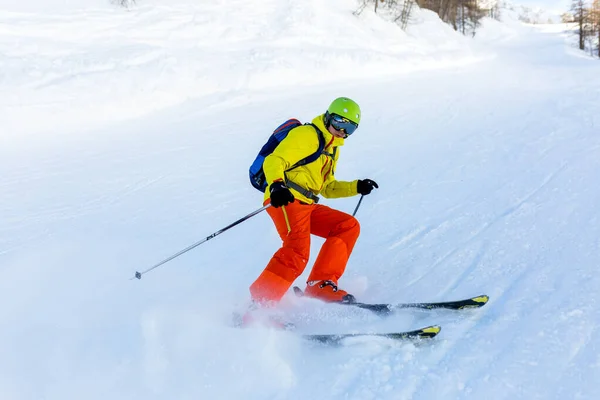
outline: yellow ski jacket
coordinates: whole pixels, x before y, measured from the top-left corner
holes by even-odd
[[[263,168],[268,184],[264,199],[270,199],[270,185],[276,181],[292,182],[315,195],[321,195],[326,198],[339,198],[357,195],[357,180],[349,182],[345,181],[336,181],[334,173],[339,155],[339,147],[344,144],[344,139],[334,137],[324,126],[324,116],[320,115],[313,119],[312,123],[316,125],[321,131],[325,140],[325,147],[323,153],[316,161],[290,170],[291,167],[301,160],[313,154],[318,150],[319,142],[318,134],[313,126],[305,125],[292,129],[287,136],[264,161]],[[295,198],[304,203],[311,204],[316,201],[294,189],[290,188]]]

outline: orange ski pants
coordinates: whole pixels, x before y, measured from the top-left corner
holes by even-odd
[[[313,204],[303,204],[297,200],[286,206],[278,208],[270,207],[266,210],[272,219],[279,235],[283,242],[282,247],[275,253],[263,272],[250,287],[252,299],[262,303],[279,301],[297,278],[302,274],[306,267],[310,254],[310,235],[313,234],[326,239],[320,251],[307,281],[330,280],[337,284],[338,280],[344,272],[348,260],[360,232],[360,227],[358,221],[350,215],[323,205]],[[285,214],[289,223],[290,231],[286,221]]]

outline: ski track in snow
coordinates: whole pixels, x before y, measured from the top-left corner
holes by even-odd
[[[227,10],[206,4],[202,14],[187,7],[142,7],[136,18],[108,11],[40,17],[33,14],[0,14],[4,65],[10,73],[1,78],[5,123],[19,130],[19,135],[1,134],[0,231],[0,397],[8,399],[305,399],[309,398],[380,399],[591,399],[600,396],[599,300],[600,218],[597,178],[600,167],[600,84],[598,63],[569,49],[555,27],[512,27],[487,44],[485,56],[459,50],[463,39],[444,41],[430,55],[410,38],[369,45],[363,24],[371,22],[373,36],[392,28],[364,16],[362,20],[340,17],[341,24],[327,25],[330,8],[317,2],[269,2],[269,13],[234,2]],[[364,310],[287,297],[278,311],[296,322],[300,332],[321,333],[407,330],[434,324],[443,325],[435,340],[407,343],[378,339],[349,339],[339,348],[304,342],[294,333],[231,327],[230,314],[246,306],[249,287],[280,242],[264,213],[135,281],[133,272],[145,269],[261,206],[262,197],[247,184],[247,168],[271,129],[292,115],[308,121],[339,94],[356,98],[364,108],[361,129],[342,147],[337,179],[374,178],[381,187],[365,199],[358,213],[362,232],[341,284],[366,302],[444,301],[488,293],[491,302],[482,309],[463,311],[406,311],[382,320]],[[371,72],[394,58],[404,75],[387,70],[373,80],[329,80],[337,66],[352,62]],[[326,26],[334,33],[347,30],[347,23],[363,32],[344,49],[322,43]],[[358,198],[323,201],[351,213]],[[446,69],[431,71],[434,53],[447,47],[438,60]],[[413,36],[433,26],[425,13]],[[291,62],[288,55],[299,50],[311,63]],[[253,66],[251,71],[230,63],[231,54]],[[74,106],[73,120],[63,121],[67,104]],[[24,102],[9,93],[21,84]],[[397,59],[416,54],[404,67]],[[347,1],[335,0],[335,6],[348,8]]]

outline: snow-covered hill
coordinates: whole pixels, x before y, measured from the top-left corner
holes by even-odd
[[[431,13],[424,14],[409,36],[398,27],[367,11],[358,19],[351,14],[357,8],[352,0],[336,0],[325,3],[315,0],[305,2],[270,0],[259,5],[245,1],[233,1],[222,4],[208,1],[196,5],[183,2],[176,5],[138,6],[128,12],[112,8],[91,11],[84,9],[35,15],[0,11],[2,33],[0,44],[3,56],[2,102],[7,108],[0,117],[13,130],[60,128],[75,129],[80,126],[110,120],[133,118],[195,98],[220,95],[229,96],[277,88],[283,90],[381,76],[469,63],[484,56],[474,55],[467,40],[455,34]],[[38,117],[38,123],[21,124],[32,108]]]
[[[38,13],[0,11],[0,221],[0,398],[9,400],[50,399],[480,399],[591,399],[599,396],[600,351],[599,326],[600,192],[597,183],[600,156],[598,64],[565,45],[559,31],[487,22],[474,43],[424,14],[421,25],[406,34],[371,14],[352,17],[353,1],[273,1],[248,5],[244,2],[147,5],[127,11],[103,8]],[[304,333],[406,330],[435,323],[444,327],[437,339],[427,343],[399,343],[386,340],[351,341],[337,349],[304,342],[296,333],[230,327],[230,315],[248,302],[248,288],[280,243],[270,219],[263,213],[134,281],[132,276],[260,207],[263,199],[247,182],[247,168],[271,130],[290,116],[309,121],[339,95],[352,97],[362,105],[363,122],[341,151],[337,179],[374,178],[381,188],[365,198],[358,212],[362,232],[340,286],[370,302],[436,301],[488,293],[491,302],[481,310],[462,312],[403,312],[383,320],[369,313],[286,296],[280,311]],[[329,206],[352,212],[359,198],[322,201]]]
[[[485,9],[496,9],[498,15],[504,22],[507,18],[514,18],[526,23],[536,24],[561,23],[561,14],[568,10],[569,5],[568,2],[557,0],[551,1],[545,0],[535,1],[537,0],[521,1],[495,0],[485,0],[478,2],[479,6]]]

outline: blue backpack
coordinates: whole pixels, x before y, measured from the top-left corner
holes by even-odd
[[[283,139],[285,139],[290,131],[295,128],[304,125],[296,119],[289,119],[274,130],[267,142],[262,148],[254,161],[250,167],[249,171],[249,175],[251,183],[258,191],[265,192],[267,185],[266,178],[263,169],[263,164],[266,157],[273,152]],[[319,146],[316,152],[301,160],[287,170],[293,169],[299,166],[305,165],[315,161],[319,158],[325,146],[325,140],[320,130],[316,125],[309,123],[308,125],[312,125],[315,129],[317,133],[319,141]]]

